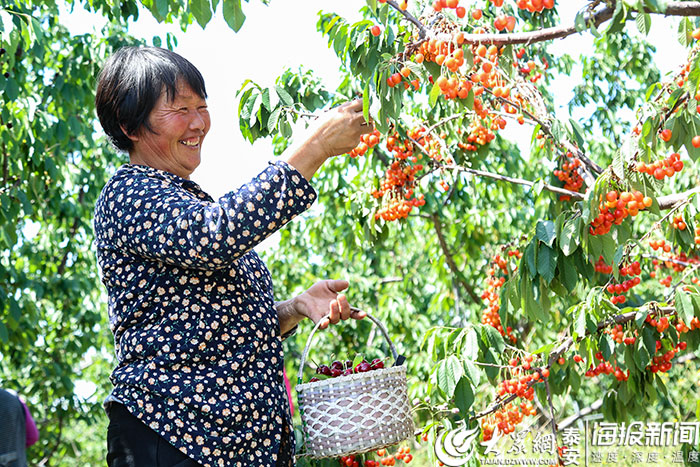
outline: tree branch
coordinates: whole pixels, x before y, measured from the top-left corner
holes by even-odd
[[[425,39],[428,35],[428,31],[422,23],[407,11],[401,9],[398,5],[395,0],[388,0],[385,2],[396,10],[419,29],[419,39],[421,40]]]
[[[562,141],[557,140],[553,134],[551,128],[551,123],[538,117],[517,103],[505,98],[495,96],[490,89],[483,87],[484,91],[500,102],[517,108],[520,112],[540,125],[541,130],[547,135],[564,151],[571,152],[585,164],[584,180],[587,186],[592,186],[595,180],[593,176],[590,172],[594,172],[598,174],[602,173],[603,169],[597,164],[585,155],[582,150],[566,140]]]
[[[468,44],[492,44],[496,45],[529,44],[564,38],[579,33],[574,25],[564,27],[553,27],[531,32],[503,34],[464,34],[464,42]],[[695,1],[689,2],[676,2],[668,2],[666,11],[662,13],[645,9],[644,13],[661,14],[665,16],[700,16],[700,2]],[[615,10],[607,7],[597,12],[587,14],[584,18],[586,24],[596,27],[612,18]],[[438,33],[435,37],[442,40],[451,40],[451,35]]]
[[[664,210],[669,209],[674,205],[680,201],[686,200],[693,195],[700,193],[700,186],[685,192],[668,195],[657,198],[657,202],[660,210]]]
[[[436,168],[448,170],[455,170],[483,177],[506,182],[516,184],[532,187],[535,183],[531,181],[523,179],[510,177],[485,171],[478,170],[456,165],[440,165]],[[584,194],[546,184],[542,184],[542,188],[547,191],[571,197],[571,199],[580,200],[584,200]]]
[[[459,282],[467,292],[474,303],[479,304],[481,300],[472,287],[465,279],[462,273],[457,266],[454,259],[450,253],[442,231],[442,227],[437,214],[433,213],[432,212],[431,217],[441,249],[446,259],[447,265],[456,277]]]
[[[554,438],[553,441],[557,449],[557,455],[560,460],[561,458],[560,452],[558,448],[557,437],[557,427],[552,399],[551,392],[549,387],[548,378],[543,378],[540,372],[540,376],[544,383],[549,407],[550,409],[551,423],[551,427]]]

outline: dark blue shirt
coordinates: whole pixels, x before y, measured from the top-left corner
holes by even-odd
[[[293,432],[283,377],[283,354],[270,273],[252,248],[311,205],[317,195],[301,174],[288,164],[279,161],[272,164],[250,182],[214,201],[196,183],[151,167],[127,164],[119,168],[103,189],[96,206],[94,222],[98,263],[107,290],[110,326],[113,333],[118,365],[110,377],[114,385],[113,396],[127,407],[129,411],[187,455],[205,466],[268,466],[293,464]]]

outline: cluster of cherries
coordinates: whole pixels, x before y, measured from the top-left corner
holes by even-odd
[[[606,329],[604,332],[610,335],[616,343],[621,344],[629,345],[633,345],[636,341],[636,336],[626,332],[621,324],[617,324],[611,329]]]
[[[608,293],[612,294],[611,300],[613,304],[625,303],[626,298],[623,294],[629,291],[633,287],[641,283],[641,267],[639,261],[635,261],[626,266],[621,267],[619,271],[620,276],[631,276],[632,278],[619,283],[609,284],[606,289]]]
[[[483,311],[481,318],[481,323],[494,327],[502,336],[507,337],[514,343],[516,339],[512,332],[512,328],[509,326],[504,329],[499,315],[500,305],[500,294],[499,290],[506,281],[506,277],[516,270],[517,266],[510,268],[507,259],[498,254],[492,258],[491,265],[487,271],[486,290],[482,293],[481,298],[487,304],[487,309]],[[517,249],[512,249],[507,252],[508,257],[514,257],[518,259],[522,257],[522,253]],[[501,275],[497,277],[499,270]]]
[[[536,415],[536,410],[529,401],[524,401],[519,404],[510,403],[506,404],[500,408],[494,413],[482,419],[481,421],[483,441],[488,441],[492,439],[495,429],[498,428],[499,432],[503,434],[508,434],[514,432],[516,426],[522,422],[525,416],[532,415]]]
[[[673,367],[672,361],[678,352],[685,350],[688,344],[684,341],[679,342],[676,346],[665,352],[663,350],[661,341],[656,340],[656,354],[652,359],[651,363],[646,368],[649,372],[655,373],[659,372],[664,373],[669,371]]]
[[[387,85],[392,88],[402,83],[403,82],[404,89],[407,90],[412,87],[416,91],[420,89],[420,79],[416,77],[412,80],[404,79],[405,78],[409,78],[411,74],[411,70],[407,66],[403,66],[399,72],[396,72],[387,77]]]
[[[612,274],[613,270],[613,266],[606,263],[605,262],[603,256],[601,255],[598,260],[594,265],[595,271],[599,273],[606,274]]]
[[[675,229],[680,230],[684,230],[687,228],[687,224],[685,222],[682,214],[674,216],[672,223],[672,227]]]
[[[657,278],[657,271],[662,268],[666,268],[671,269],[677,273],[684,271],[690,265],[694,265],[700,263],[700,258],[697,254],[692,257],[688,257],[684,251],[679,254],[672,254],[672,245],[668,243],[664,239],[659,240],[652,240],[648,243],[654,251],[660,250],[667,254],[671,254],[669,258],[660,260],[655,258],[651,261],[654,267],[654,271],[650,272],[650,278]],[[660,284],[670,288],[673,276],[668,275],[658,280]],[[692,277],[691,282],[695,284],[700,283],[700,279],[696,277]]]
[[[517,0],[516,4],[519,9],[526,10],[531,13],[540,12],[546,9],[552,9],[554,6],[555,0]]]
[[[377,145],[380,140],[381,134],[378,129],[374,129],[371,133],[363,134],[360,138],[360,143],[347,154],[352,158],[355,158],[359,156],[363,156],[369,149]]]
[[[459,0],[435,0],[433,3],[433,7],[435,11],[439,12],[443,9],[449,8],[450,9],[454,9],[456,14],[458,18],[463,18],[466,14],[466,9],[459,5]]]
[[[389,466],[395,466],[397,460],[402,461],[406,464],[408,464],[413,460],[413,456],[411,453],[410,447],[401,445],[395,454],[389,454],[386,449],[380,449],[376,451],[376,454],[381,460],[366,460],[360,465],[361,460],[354,455],[344,456],[339,459],[341,466],[350,467],[370,467]]]
[[[672,153],[670,156],[663,160],[653,162],[650,165],[643,162],[636,163],[635,170],[641,173],[645,173],[653,177],[658,180],[662,180],[667,177],[671,177],[682,170],[685,164],[680,159],[680,154],[676,153]],[[669,135],[671,130],[663,130],[669,132]]]
[[[576,157],[570,152],[568,152],[565,157],[560,169],[553,170],[553,173],[560,181],[564,183],[564,189],[576,192],[579,192],[583,185],[583,179],[580,172],[581,163],[580,159]],[[560,201],[568,201],[571,199],[569,195],[560,195]]]
[[[393,221],[399,219],[406,218],[413,208],[425,205],[425,200],[422,194],[413,198],[416,177],[416,173],[423,169],[423,164],[417,162],[423,157],[419,151],[415,156],[411,139],[401,139],[397,132],[387,138],[386,146],[388,151],[393,152],[394,160],[386,171],[384,177],[380,183],[380,188],[371,192],[374,198],[383,198],[384,202],[375,214],[375,219],[382,219],[386,221]],[[418,136],[418,132],[412,130],[408,132],[411,138]],[[424,131],[425,127],[419,127]],[[424,145],[425,141],[419,143]]]
[[[618,381],[626,381],[629,377],[629,370],[626,372],[622,370],[618,367],[605,360],[601,352],[600,351],[595,354],[595,358],[601,362],[597,366],[591,365],[584,375],[587,377],[594,377],[603,374],[613,374]]]
[[[330,366],[326,365],[319,365],[316,370],[316,374],[326,376],[332,378],[359,373],[361,373],[384,368],[384,364],[383,360],[379,358],[376,358],[370,362],[364,360],[353,367],[353,362],[349,360],[343,362],[338,360],[332,362]],[[309,382],[316,382],[320,380],[318,377],[312,377]]]
[[[651,198],[638,191],[629,192],[625,191],[621,193],[615,190],[607,191],[604,200],[602,194],[599,203],[599,214],[591,223],[589,230],[590,235],[603,235],[609,232],[613,224],[618,225],[628,216],[635,216],[642,210],[651,206],[653,202]]]
[[[526,416],[535,415],[536,411],[531,402],[534,398],[534,384],[549,376],[549,368],[533,369],[532,364],[534,360],[533,355],[528,354],[523,357],[521,364],[516,357],[509,361],[512,377],[499,383],[497,387],[497,393],[499,397],[503,397],[507,394],[513,394],[523,399],[519,404],[512,401],[502,406],[493,414],[481,419],[483,441],[491,440],[496,427],[503,434],[512,433],[517,425],[521,423]]]
[[[470,122],[467,128],[468,133],[466,139],[467,143],[458,143],[458,147],[464,150],[471,151],[477,151],[479,146],[483,146],[488,144],[495,139],[495,135],[494,131],[505,128],[506,124],[506,120],[498,116],[492,119],[491,123],[488,127],[483,125],[483,121],[475,119]]]

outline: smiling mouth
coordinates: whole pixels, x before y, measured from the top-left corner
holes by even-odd
[[[195,139],[182,140],[178,141],[182,144],[188,147],[193,148],[199,147],[201,139],[202,138],[193,138]]]

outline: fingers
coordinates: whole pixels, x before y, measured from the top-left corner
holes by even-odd
[[[333,292],[340,292],[348,288],[349,284],[350,283],[346,280],[342,279],[337,279],[339,280],[328,280],[327,285],[329,289]]]
[[[367,315],[365,311],[359,310],[353,311],[355,310],[351,310],[351,318],[354,319],[359,320],[364,319]]]
[[[344,294],[339,294],[335,300],[338,304],[341,320],[345,320],[349,319],[351,314],[349,302]]]

